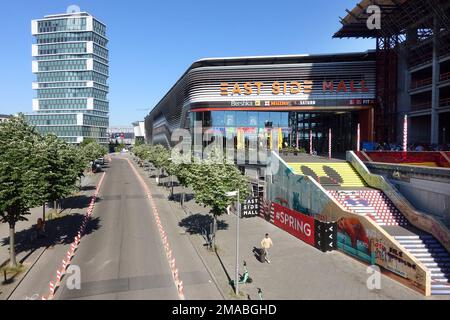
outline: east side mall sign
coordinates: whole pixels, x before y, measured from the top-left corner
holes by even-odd
[[[282,82],[276,81],[270,84],[259,82],[246,82],[242,84],[236,83],[228,83],[224,82],[220,84],[220,91],[222,96],[247,95],[259,95],[265,86],[270,86],[273,95],[285,95],[308,94],[312,93],[314,83],[310,80],[303,81],[292,81]],[[347,81],[342,80],[340,81],[328,81],[326,80],[321,83],[323,93],[344,93],[351,92],[355,93],[360,92],[369,92],[369,88],[366,85],[364,80],[354,81],[355,80]]]

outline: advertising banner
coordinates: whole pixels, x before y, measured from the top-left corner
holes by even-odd
[[[314,218],[300,213],[282,206],[276,203],[272,203],[273,209],[273,224],[312,246],[315,246],[315,231],[314,233],[315,220]]]

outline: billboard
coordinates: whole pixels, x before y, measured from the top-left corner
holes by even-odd
[[[300,213],[282,206],[276,203],[272,203],[273,211],[273,224],[278,227],[284,230],[293,235],[299,239],[313,246],[315,246],[314,218]]]

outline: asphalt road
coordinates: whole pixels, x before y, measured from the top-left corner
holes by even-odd
[[[72,260],[72,265],[80,266],[81,278],[81,289],[68,289],[65,277],[55,295],[55,299],[167,299],[174,300],[179,299],[178,291],[172,277],[170,269],[149,201],[140,182],[125,157],[113,156],[105,177],[93,214],[92,231],[83,237],[75,256]],[[180,276],[184,283],[186,299],[221,299],[220,293],[213,283],[207,271],[192,246],[180,232],[176,221],[169,219],[170,213],[158,208],[160,215],[165,215],[164,226],[174,251]],[[46,251],[13,294],[11,299],[24,299],[36,293],[43,294],[48,291],[48,284],[64,256],[67,246],[62,245]]]

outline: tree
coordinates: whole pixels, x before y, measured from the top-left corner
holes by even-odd
[[[98,143],[96,139],[88,137],[82,139],[84,140],[78,145],[81,147],[83,147],[91,143]]]
[[[15,250],[15,226],[18,221],[27,221],[26,215],[29,215],[29,209],[40,204],[41,199],[36,193],[35,186],[39,178],[35,173],[33,166],[36,146],[41,137],[36,130],[27,124],[23,115],[17,117],[13,117],[8,121],[0,124],[0,211],[1,223],[9,223],[10,253],[10,259],[9,266],[15,268],[17,264]]]
[[[84,161],[80,156],[76,148],[63,141],[53,134],[48,134],[35,145],[35,155],[30,159],[33,163],[33,168],[30,174],[34,178],[30,180],[35,182],[34,189],[40,198],[43,205],[43,219],[45,222],[45,203],[49,202],[54,204],[55,214],[57,209],[57,201],[71,194],[76,188],[76,183],[84,171],[85,165]]]
[[[108,149],[104,146],[101,145],[97,142],[91,142],[89,143],[84,145],[80,147],[80,151],[84,160],[87,166],[91,161],[92,162],[108,153]]]

